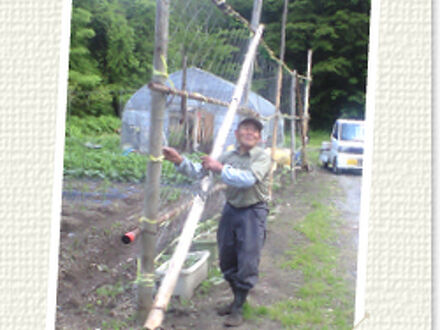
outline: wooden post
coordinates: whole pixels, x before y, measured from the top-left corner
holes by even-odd
[[[290,129],[291,135],[291,142],[290,146],[291,152],[291,160],[290,164],[291,170],[291,177],[292,183],[296,179],[295,166],[295,152],[296,138],[295,134],[296,116],[296,93],[297,75],[295,70],[291,76],[290,103],[290,111],[292,116]]]
[[[308,51],[308,56],[307,75],[305,92],[304,99],[304,116],[302,133],[303,135],[302,158],[302,168],[308,170],[309,170],[309,166],[307,161],[306,148],[307,141],[308,135],[309,113],[309,97],[311,81],[311,77],[312,55],[312,51],[310,48]]]
[[[189,151],[191,147],[191,138],[189,135],[189,124],[187,118],[188,118],[187,113],[187,96],[182,94],[181,99],[181,116],[180,123],[183,127],[184,132],[185,136],[184,138],[185,150]],[[181,88],[182,90],[186,90],[187,71],[187,58],[186,53],[183,47],[182,48],[182,75]]]
[[[194,113],[193,120],[193,130],[192,145],[192,149],[193,151],[197,151],[199,147],[198,139],[199,135],[200,125],[200,118],[199,116],[201,115],[199,110],[198,108],[194,110],[193,115]]]
[[[253,9],[251,19],[251,23],[250,27],[252,31],[256,30],[260,22],[262,7],[263,0],[254,0],[253,7]],[[252,65],[248,75],[248,78],[245,86],[243,100],[242,104],[246,106],[248,102],[248,97],[251,90],[253,71],[253,62]]]
[[[273,174],[275,162],[275,154],[277,138],[278,125],[278,121],[280,114],[280,105],[282,85],[282,69],[283,71],[282,63],[284,62],[285,44],[285,27],[287,18],[288,4],[288,0],[284,0],[284,6],[282,18],[281,35],[280,61],[278,68],[277,91],[275,106],[275,116],[273,120],[272,146],[271,153],[271,165],[269,175],[269,195],[271,200],[272,197]]]
[[[200,195],[197,195],[192,206],[179,239],[179,242],[169,262],[169,266],[156,295],[153,306],[143,327],[151,330],[156,329],[162,324],[164,314],[174,289],[181,269],[192,241],[196,227],[204,208],[205,202]],[[256,32],[247,52],[234,93],[227,113],[220,128],[212,151],[209,157],[218,158],[223,150],[226,138],[229,132],[243,94],[244,87],[250,67],[263,31],[263,27],[261,24]],[[212,182],[211,177],[205,177],[202,181],[202,194],[206,193]]]
[[[150,159],[147,164],[147,173],[145,183],[145,192],[143,210],[143,217],[140,217],[142,230],[141,241],[142,248],[140,262],[140,278],[138,278],[138,322],[142,323],[151,308],[154,282],[154,259],[155,255],[157,223],[154,221],[157,219],[159,200],[161,162],[154,159],[159,159],[162,154],[162,135],[166,98],[165,94],[152,91],[151,112],[149,139],[149,151]],[[166,79],[166,63],[168,40],[169,0],[156,0],[155,44],[153,66],[154,68],[152,81],[163,84]]]

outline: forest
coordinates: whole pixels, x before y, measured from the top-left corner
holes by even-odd
[[[68,115],[81,117],[102,115],[120,117],[124,104],[135,91],[150,81],[152,74],[152,62],[154,46],[155,0],[73,0],[69,66]],[[289,67],[305,74],[308,48],[313,50],[312,85],[310,97],[311,128],[328,130],[336,117],[363,118],[365,107],[370,0],[289,0],[286,30],[286,44],[285,61]],[[265,26],[264,40],[276,54],[280,50],[281,20],[284,0],[264,0],[261,21]],[[221,41],[230,26],[220,26],[217,30],[199,40],[209,46],[210,54],[218,54],[224,58],[229,54]],[[226,2],[247,19],[251,19],[253,0],[229,0]],[[169,62],[180,56],[180,50],[170,46],[168,52]],[[211,2],[208,0],[191,0],[197,2]]]

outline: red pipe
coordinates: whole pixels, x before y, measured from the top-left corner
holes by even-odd
[[[133,242],[140,233],[141,232],[140,228],[135,228],[135,229],[131,231],[124,234],[121,238],[122,242],[126,244],[129,244]]]

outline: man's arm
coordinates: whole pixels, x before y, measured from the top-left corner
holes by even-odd
[[[163,152],[164,158],[174,163],[176,170],[180,173],[192,178],[196,179],[200,179],[207,174],[200,163],[194,163],[189,160],[181,155],[173,148],[168,147],[164,147]]]
[[[206,170],[210,170],[216,173],[220,173],[222,181],[228,185],[238,188],[248,188],[255,184],[257,180],[254,174],[249,170],[243,170],[234,168],[230,165],[222,163],[208,156],[204,156],[202,159],[202,165]]]
[[[227,184],[234,187],[239,188],[248,188],[254,185],[257,181],[255,175],[249,170],[242,170],[234,168],[229,165],[224,165],[221,174],[222,181]]]

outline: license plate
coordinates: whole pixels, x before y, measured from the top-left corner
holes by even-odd
[[[354,166],[358,165],[358,160],[356,159],[348,159],[347,161],[347,165],[354,165]]]

